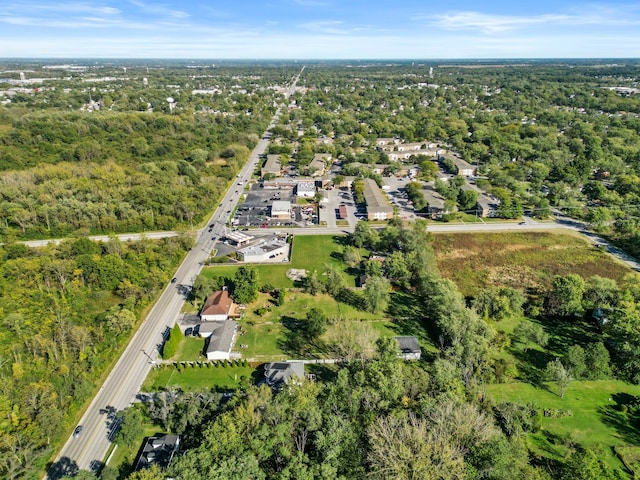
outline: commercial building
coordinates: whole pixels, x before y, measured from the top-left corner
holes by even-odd
[[[240,260],[245,262],[252,263],[281,262],[288,260],[290,245],[284,240],[276,239],[272,239],[272,240],[260,242],[258,244],[249,246],[242,249],[237,252]]]
[[[316,192],[315,181],[298,181],[296,188],[296,196],[304,198],[313,198]]]
[[[239,231],[232,231],[226,234],[225,234],[224,238],[232,242],[237,246],[241,246],[251,241],[254,237]]]
[[[289,219],[291,214],[291,202],[287,201],[275,200],[277,201],[273,201],[271,208],[271,215],[270,213],[271,218],[280,219]]]

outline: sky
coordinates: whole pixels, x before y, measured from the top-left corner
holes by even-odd
[[[603,58],[640,58],[640,3],[623,3],[617,0],[590,3],[560,0],[515,1],[509,0],[463,1],[399,0],[110,0],[99,1],[0,0],[0,58],[169,58],[192,59],[396,59]]]

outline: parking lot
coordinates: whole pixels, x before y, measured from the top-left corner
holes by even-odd
[[[408,196],[405,189],[406,185],[411,181],[406,178],[399,178],[393,176],[391,177],[383,177],[383,186],[388,187],[385,191],[392,205],[398,208],[398,215],[402,218],[412,219],[416,218],[415,211],[412,205],[409,203]]]
[[[258,184],[254,184],[248,192],[245,192],[244,198],[239,205],[231,221],[232,225],[238,228],[243,228],[293,226],[303,226],[317,223],[317,215],[313,206],[296,206],[296,198],[292,188],[268,189],[263,188]],[[271,218],[270,213],[271,207],[274,201],[287,201],[291,203],[292,207],[292,212],[290,218]]]

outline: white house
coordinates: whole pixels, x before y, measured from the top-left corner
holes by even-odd
[[[397,341],[398,345],[399,352],[398,356],[406,360],[420,360],[421,356],[421,349],[418,342],[417,338],[414,336],[397,336],[393,338]]]
[[[199,336],[206,337],[205,348],[206,355],[208,360],[229,360],[231,357],[231,350],[235,341],[235,337],[238,325],[236,321],[229,320],[225,321],[221,321],[204,323],[200,325]]]

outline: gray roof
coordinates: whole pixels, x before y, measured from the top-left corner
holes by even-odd
[[[459,172],[463,170],[467,170],[470,169],[475,170],[476,167],[474,166],[462,159],[454,156],[452,158],[454,165],[458,168]]]
[[[316,190],[315,181],[309,180],[307,181],[301,181],[297,182],[297,192],[315,192]]]
[[[264,172],[278,174],[281,170],[281,156],[278,154],[269,154],[264,165],[261,170]]]
[[[273,362],[265,365],[264,375],[269,385],[275,385],[283,382],[286,383],[293,377],[304,378],[304,363],[299,361],[292,361],[288,362]]]
[[[288,242],[277,239],[273,239],[268,241],[262,241],[254,245],[249,246],[242,249],[238,250],[238,253],[245,255],[254,255],[265,254],[281,248],[287,245]]]
[[[411,353],[421,353],[421,349],[418,342],[417,338],[414,336],[397,336],[393,337],[398,343],[400,352],[404,354]]]
[[[433,189],[432,185],[428,185],[423,191],[424,196],[427,203],[430,208],[444,210],[445,200],[438,192]]]
[[[368,211],[385,211],[388,213],[393,213],[393,208],[388,203],[384,195],[374,180],[369,178],[364,179],[365,183],[364,192],[365,201]]]
[[[272,202],[272,212],[281,212],[290,211],[291,207],[291,202],[287,201],[279,200],[277,200]]]
[[[180,436],[167,434],[162,436],[149,437],[146,441],[137,463],[135,470],[139,470],[154,464],[164,468],[168,466],[179,447],[180,441]]]
[[[234,336],[238,323],[231,320],[224,320],[226,321],[203,322],[200,327],[200,335],[203,336],[202,332],[203,326],[207,331],[210,327],[212,331],[206,342],[206,353],[218,351],[229,353],[232,347]]]

